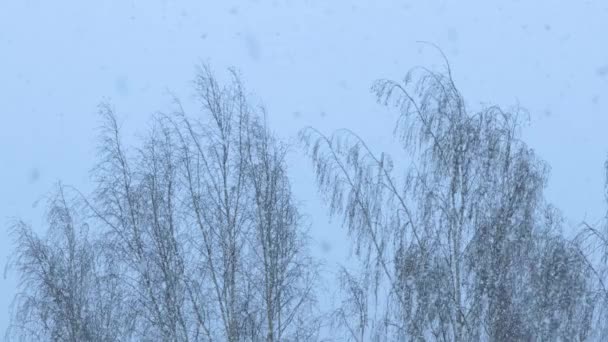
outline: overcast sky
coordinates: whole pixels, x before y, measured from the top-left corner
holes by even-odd
[[[152,112],[171,110],[171,93],[182,99],[191,115],[197,114],[191,84],[200,61],[209,63],[221,78],[229,66],[237,67],[254,99],[268,107],[270,126],[285,139],[293,139],[300,128],[310,125],[328,133],[337,128],[349,128],[361,134],[378,151],[395,151],[390,138],[396,113],[377,104],[368,87],[377,78],[401,78],[412,66],[442,67],[438,52],[415,41],[430,41],[440,46],[449,58],[456,82],[471,109],[492,103],[508,108],[518,104],[530,111],[530,125],[523,130],[527,141],[552,168],[546,196],[567,215],[569,228],[584,219],[595,221],[603,216],[606,206],[603,201],[604,164],[608,149],[608,1],[544,1],[475,1],[419,0],[415,1],[275,0],[230,1],[182,0],[114,0],[86,1],[0,0],[0,243],[0,261],[4,263],[12,248],[5,229],[13,217],[21,217],[40,229],[44,206],[37,202],[60,180],[88,192],[91,188],[88,174],[95,160],[97,104],[106,99],[114,105],[124,128],[126,144],[137,144],[137,135],[145,133]],[[290,169],[295,191],[311,223],[315,255],[331,265],[341,261],[349,250],[337,222],[328,222],[327,212],[316,195],[309,163],[294,149]],[[8,308],[15,291],[14,273],[0,280],[0,332],[4,332],[8,323]]]

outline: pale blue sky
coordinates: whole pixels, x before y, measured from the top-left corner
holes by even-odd
[[[11,248],[5,228],[11,217],[20,217],[37,225],[42,217],[41,206],[33,205],[59,180],[89,191],[88,172],[95,160],[96,105],[106,97],[114,104],[125,128],[127,143],[137,141],[135,133],[143,133],[152,112],[170,109],[169,90],[180,97],[192,114],[196,109],[190,84],[199,61],[209,62],[220,76],[227,66],[238,67],[248,88],[268,107],[270,125],[285,138],[293,138],[299,129],[310,124],[326,132],[345,126],[363,135],[377,151],[394,149],[389,142],[394,113],[376,104],[368,88],[375,78],[401,78],[412,65],[438,66],[441,61],[436,51],[415,42],[422,39],[440,45],[449,57],[456,81],[472,109],[483,103],[492,103],[507,107],[518,104],[530,110],[532,124],[524,130],[528,142],[552,167],[547,197],[563,211],[571,224],[603,216],[603,163],[608,152],[608,6],[606,0],[586,1],[459,1],[435,0],[413,1],[331,1],[309,0],[290,1],[118,0],[82,1],[0,0],[0,224],[0,260],[4,262]],[[291,167],[295,191],[312,223],[313,251],[330,265],[344,259],[347,244],[337,222],[328,223],[326,211],[316,196],[308,161],[295,153]],[[8,307],[16,288],[12,273],[0,282],[0,333],[8,325]]]

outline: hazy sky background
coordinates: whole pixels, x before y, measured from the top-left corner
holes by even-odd
[[[89,192],[89,172],[95,161],[97,104],[106,98],[114,104],[123,126],[127,145],[137,143],[137,134],[145,134],[152,112],[171,110],[171,92],[183,100],[192,116],[197,110],[191,82],[200,61],[209,62],[221,79],[227,66],[237,67],[254,99],[268,107],[270,126],[286,139],[293,139],[298,130],[310,124],[325,132],[344,127],[359,133],[378,151],[395,151],[391,136],[396,111],[378,105],[368,88],[375,78],[400,78],[414,65],[441,68],[441,59],[436,51],[415,41],[424,40],[439,44],[449,58],[456,82],[472,110],[485,102],[507,107],[519,104],[530,111],[530,125],[523,131],[527,141],[552,168],[546,197],[563,211],[571,228],[585,218],[593,222],[603,217],[606,207],[603,199],[604,165],[608,149],[608,1],[522,1],[450,1],[444,0],[388,1],[303,0],[295,1],[118,0],[82,1],[0,0],[0,261],[5,262],[12,246],[5,230],[11,219],[18,216],[40,227],[44,206],[38,202],[59,180]],[[295,149],[290,167],[295,192],[310,220],[315,255],[326,260],[329,269],[347,255],[348,244],[337,220],[330,223],[315,190],[309,162]],[[15,275],[0,280],[0,331],[3,335],[8,323],[8,308],[15,291]]]

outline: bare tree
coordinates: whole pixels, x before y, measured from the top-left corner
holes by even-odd
[[[89,238],[89,226],[78,213],[87,212],[79,201],[66,199],[64,188],[60,185],[48,203],[48,229],[44,238],[39,237],[28,225],[21,221],[17,222],[11,230],[16,250],[9,266],[17,271],[20,277],[19,292],[14,300],[12,321],[6,335],[7,340],[17,339],[23,341],[123,341],[130,340],[133,318],[127,308],[129,303],[123,296],[123,288],[116,275],[117,270],[112,263],[111,255],[102,252],[103,244]]]
[[[180,164],[186,191],[183,201],[188,222],[193,228],[193,243],[199,254],[199,268],[208,275],[208,281],[199,287],[200,294],[193,296],[195,306],[210,308],[207,317],[220,317],[209,324],[209,338],[236,341],[248,340],[289,341],[303,335],[310,339],[310,325],[314,321],[311,310],[314,299],[315,268],[306,248],[307,240],[298,210],[291,193],[284,157],[287,149],[270,133],[258,110],[248,103],[244,89],[236,73],[231,70],[232,82],[222,87],[208,67],[204,65],[195,81],[204,114],[200,119],[189,118],[180,106],[177,115],[173,116],[176,136],[180,142]]]
[[[574,241],[579,255],[584,261],[584,268],[590,272],[594,281],[595,296],[593,298],[594,317],[592,322],[593,326],[591,337],[597,340],[603,340],[608,338],[608,324],[606,324],[608,316],[608,251],[608,214],[597,222],[582,221],[581,228]],[[606,174],[604,187],[605,201],[608,204],[608,158],[604,164],[605,176]]]
[[[339,276],[340,286],[344,290],[345,294],[343,301],[333,314],[336,327],[346,327],[346,339],[359,342],[366,341],[367,335],[367,331],[370,327],[369,309],[370,303],[369,289],[370,281],[365,277],[370,277],[369,272],[361,272],[362,279],[357,279],[355,275],[345,269],[341,269]]]
[[[121,142],[120,130],[114,113],[109,105],[101,105],[101,115],[103,119],[100,149],[101,160],[94,171],[97,183],[94,202],[91,206],[97,217],[108,230],[106,236],[108,248],[118,256],[123,268],[122,281],[128,285],[130,298],[139,304],[133,308],[138,317],[137,336],[143,339],[160,339],[170,341],[188,341],[196,328],[191,328],[185,313],[187,292],[184,271],[184,256],[181,246],[183,237],[181,223],[177,213],[179,185],[176,180],[177,168],[174,147],[167,127],[159,120],[141,149],[134,155],[129,155]]]
[[[493,105],[471,115],[453,81],[448,63],[445,74],[418,67],[408,73],[402,82],[379,80],[372,88],[381,103],[396,105],[401,114],[395,132],[409,159],[399,161],[403,168],[401,179],[393,175],[394,163],[387,154],[376,155],[355,133],[342,130],[328,137],[311,128],[302,131],[301,139],[312,159],[320,191],[328,201],[332,214],[342,216],[348,231],[354,238],[355,250],[365,264],[373,266],[375,275],[368,280],[376,293],[384,294],[381,324],[375,324],[376,328],[388,330],[392,339],[415,340],[433,339],[442,341],[526,339],[540,338],[539,331],[530,325],[531,313],[542,309],[530,300],[529,291],[534,279],[533,266],[537,240],[558,232],[547,232],[540,217],[553,214],[547,207],[542,196],[546,178],[546,167],[518,137],[520,110],[508,113]],[[567,292],[568,286],[574,285],[566,279],[557,285],[561,294],[578,305],[578,299],[585,298],[587,292]],[[588,310],[569,307],[564,309],[572,313],[570,321],[560,321],[559,326],[582,321]],[[584,322],[576,326],[581,337],[588,327]],[[379,332],[369,331],[366,340]],[[584,276],[580,288],[587,290]],[[553,260],[541,266],[549,269]]]
[[[264,285],[260,290],[263,300],[266,341],[295,341],[297,335],[302,335],[304,330],[317,329],[310,310],[315,298],[314,287],[316,280],[316,268],[307,251],[308,240],[302,225],[302,219],[292,196],[285,161],[287,150],[272,134],[267,128],[265,123],[258,117],[249,125],[248,136],[247,167],[253,193],[253,246],[252,251],[254,255],[252,268],[257,270],[252,281]]]
[[[79,202],[90,214],[89,221],[97,230],[94,244],[87,239],[87,230],[77,228],[62,190],[51,205],[49,239],[39,239],[23,222],[14,226],[16,257],[12,265],[20,272],[24,293],[18,297],[14,331],[25,339],[84,341],[140,340],[145,341],[311,341],[317,338],[319,321],[315,311],[317,268],[308,251],[308,238],[303,219],[291,191],[285,159],[288,149],[267,127],[263,109],[249,105],[237,74],[231,71],[232,82],[222,87],[205,65],[196,78],[196,89],[204,112],[195,118],[187,116],[180,105],[176,114],[154,116],[150,129],[136,149],[123,145],[120,127],[113,109],[107,103],[100,106],[101,126],[98,162],[92,172],[96,186],[92,199],[79,193]]]
[[[180,143],[180,157],[183,171],[186,194],[183,202],[191,226],[195,227],[195,247],[199,254],[199,269],[209,275],[210,282],[202,285],[201,291],[212,295],[213,301],[194,304],[199,307],[210,306],[208,315],[218,317],[220,322],[209,327],[209,339],[219,338],[237,342],[246,337],[244,324],[250,319],[251,310],[248,306],[252,293],[246,281],[244,262],[247,252],[247,238],[251,229],[251,219],[247,209],[250,205],[249,186],[246,177],[245,144],[249,113],[240,84],[236,78],[232,87],[221,88],[208,68],[203,68],[195,81],[205,115],[201,120],[188,119],[182,111],[176,128]],[[192,298],[207,299],[207,296],[200,295]]]

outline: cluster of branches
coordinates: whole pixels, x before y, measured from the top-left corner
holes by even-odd
[[[317,267],[308,252],[307,230],[291,192],[285,159],[288,148],[267,129],[264,109],[250,105],[237,75],[231,71],[231,82],[222,87],[207,67],[203,67],[195,81],[203,114],[195,119],[187,116],[178,101],[176,113],[156,116],[147,135],[136,149],[123,145],[117,119],[110,105],[101,105],[102,124],[98,163],[93,171],[95,188],[93,196],[85,196],[73,189],[61,186],[49,202],[47,236],[39,237],[26,223],[18,222],[11,228],[16,249],[10,264],[20,275],[20,289],[13,306],[13,319],[6,338],[27,341],[310,341],[316,338],[319,321],[315,314]]]
[[[548,168],[519,137],[520,123],[524,110],[505,111],[493,105],[471,113],[453,81],[448,63],[444,72],[435,72],[422,67],[411,70],[402,81],[379,80],[371,87],[380,103],[395,106],[400,114],[394,133],[404,152],[395,162],[385,153],[377,154],[353,132],[342,130],[328,136],[312,128],[303,130],[300,136],[314,167],[318,187],[333,215],[340,217],[353,242],[354,251],[361,262],[361,271],[343,271],[340,277],[344,296],[341,307],[334,314],[335,325],[343,330],[342,339],[353,341],[541,341],[602,340],[607,296],[597,272],[581,244],[563,237],[561,214],[545,201],[543,195]]]
[[[308,240],[302,218],[291,193],[285,158],[288,149],[267,129],[264,109],[251,106],[235,73],[227,86],[220,86],[208,68],[203,68],[195,81],[204,114],[197,119],[187,116],[176,100],[178,110],[170,115],[158,115],[141,147],[131,150],[123,145],[117,119],[109,105],[100,107],[103,120],[98,164],[94,170],[95,190],[91,198],[60,186],[49,202],[47,236],[40,237],[21,221],[12,227],[16,251],[10,265],[19,273],[21,281],[7,337],[25,340],[77,341],[311,341],[319,339],[321,320],[315,308],[318,270],[308,251]],[[448,63],[445,73],[419,68],[411,70],[402,81],[378,80],[372,88],[381,104],[395,106],[400,114],[394,132],[404,152],[397,161],[384,153],[377,154],[352,131],[342,130],[328,136],[313,128],[301,130],[300,141],[311,158],[320,194],[349,233],[360,270],[342,269],[337,278],[343,300],[331,313],[331,338],[352,341],[532,341],[606,340],[608,311],[608,229],[599,229],[588,223],[572,241],[562,234],[563,220],[559,211],[546,202],[543,194],[549,169],[519,137],[523,109],[506,110],[493,106],[470,112],[454,83]]]

